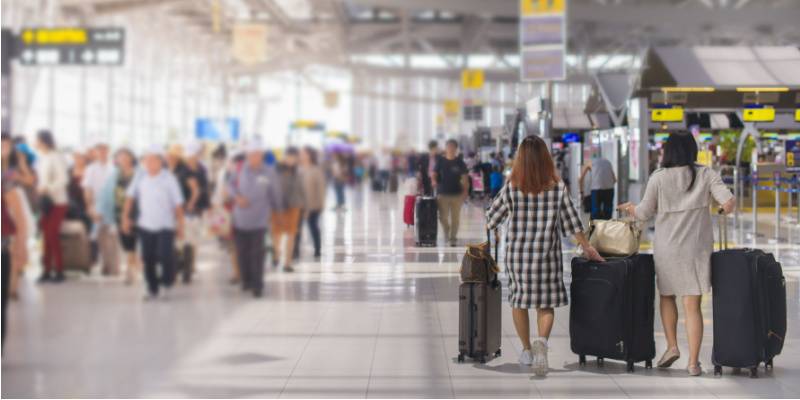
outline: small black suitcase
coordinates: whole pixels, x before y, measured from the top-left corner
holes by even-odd
[[[458,362],[464,362],[466,357],[477,359],[482,363],[486,363],[488,356],[493,355],[497,358],[501,356],[501,348],[502,329],[501,325],[502,285],[499,281],[496,273],[491,270],[492,262],[485,262],[487,270],[485,276],[488,281],[462,283],[459,288],[459,349]],[[498,246],[495,246],[494,260],[498,259]],[[487,230],[487,239],[489,235]]]
[[[781,264],[774,259],[773,255],[757,249],[727,249],[727,225],[724,216],[720,215],[720,242],[726,249],[713,253],[711,258],[712,280],[713,337],[712,360],[715,375],[722,374],[722,367],[749,368],[752,378],[758,377],[758,368],[761,362],[765,362],[765,368],[773,368],[773,358],[781,353],[786,336],[787,326],[787,313],[785,279],[782,273]]]
[[[414,217],[415,225],[415,240],[417,247],[432,247],[436,246],[438,231],[438,204],[435,197],[417,197],[415,208],[415,213]]]
[[[604,358],[627,361],[627,372],[634,372],[634,363],[644,361],[646,368],[652,368],[652,361],[655,356],[654,325],[655,273],[653,255],[641,254],[624,259],[595,262],[579,257],[572,260],[572,283],[570,287],[571,304],[569,326],[571,348],[572,352],[579,355],[579,363],[584,366],[587,355],[596,356],[598,363],[602,365]]]

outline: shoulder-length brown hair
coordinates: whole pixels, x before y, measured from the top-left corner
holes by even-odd
[[[556,182],[561,181],[556,172],[555,164],[545,141],[537,136],[529,136],[524,138],[519,147],[517,153],[516,158],[509,177],[509,182],[513,182],[514,186],[519,190],[526,194],[536,195],[552,188]]]

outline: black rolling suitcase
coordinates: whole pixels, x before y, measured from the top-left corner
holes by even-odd
[[[438,231],[438,204],[435,197],[423,197],[416,198],[414,221],[415,233],[415,242],[418,247],[432,247],[436,246]]]
[[[714,334],[712,352],[712,361],[715,375],[722,374],[722,367],[749,368],[752,378],[758,377],[758,368],[761,362],[765,362],[765,368],[773,368],[773,358],[781,353],[786,336],[787,326],[787,313],[785,281],[780,263],[776,261],[773,255],[757,249],[727,249],[727,222],[723,223],[725,217],[720,214],[720,244],[726,248],[711,255],[713,326]]]
[[[183,246],[177,247],[173,250],[173,261],[175,278],[181,277],[184,283],[191,283],[192,274],[193,254],[191,246],[184,244]]]
[[[652,368],[652,361],[655,356],[654,325],[655,273],[653,256],[649,254],[640,254],[625,259],[609,260],[605,262],[590,261],[585,258],[573,258],[572,263],[572,283],[570,287],[571,304],[569,325],[571,348],[572,352],[579,355],[579,363],[584,366],[587,355],[596,356],[598,363],[602,365],[604,358],[626,361],[628,372],[633,372],[635,363],[644,361],[646,368]]]
[[[490,355],[501,357],[501,345],[502,329],[501,324],[502,286],[497,277],[497,273],[489,266],[495,263],[485,259],[486,273],[471,275],[469,281],[460,284],[459,291],[459,349],[458,362],[464,362],[466,357],[476,359],[485,364]],[[491,259],[490,250],[486,250],[484,256]],[[495,261],[497,258],[497,246],[495,246]],[[467,275],[462,272],[462,279]],[[469,253],[473,249],[468,249]]]

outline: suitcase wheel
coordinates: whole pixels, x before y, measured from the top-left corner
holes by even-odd
[[[495,353],[495,357],[501,357],[501,351],[499,348]]]
[[[584,366],[586,365],[586,359],[585,355],[579,355],[579,365]]]
[[[720,375],[721,377],[722,373],[722,367],[720,366],[715,366],[714,369],[714,374],[715,376]]]
[[[484,356],[481,356],[480,361],[481,364],[485,364],[487,362],[487,358],[484,354]]]
[[[463,354],[459,354],[457,359],[458,361],[458,363],[463,363],[465,359]]]
[[[633,361],[627,361],[627,372],[629,373],[633,373],[635,368],[634,365]]]
[[[604,358],[600,357],[598,357],[597,360],[597,364],[599,365],[603,365],[604,363]]]
[[[752,368],[750,368],[750,377],[753,378],[757,378],[758,376],[758,368],[756,367]]]
[[[774,366],[773,359],[771,359],[765,362],[765,370],[772,369],[774,369]]]
[[[653,368],[653,364],[652,360],[647,360],[645,364],[645,368],[647,369],[651,369]]]

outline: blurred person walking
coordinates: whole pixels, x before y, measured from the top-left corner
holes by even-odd
[[[336,206],[332,211],[346,211],[345,202],[346,168],[342,154],[338,152],[334,152],[331,164],[331,172],[335,194],[336,200]]]
[[[429,152],[427,156],[423,155],[419,157],[417,167],[417,176],[422,184],[425,196],[433,196],[433,186],[432,181],[435,169],[441,157],[439,150],[439,145],[437,141],[433,140],[428,143]]]
[[[175,239],[183,237],[184,230],[183,209],[184,199],[177,179],[168,171],[164,169],[163,152],[160,146],[153,145],[147,150],[144,160],[144,172],[140,175],[128,186],[122,214],[123,223],[122,232],[127,235],[133,234],[134,222],[131,218],[135,202],[138,206],[138,214],[135,224],[139,234],[145,278],[147,285],[147,293],[143,299],[148,300],[157,299],[160,293],[163,299],[167,299],[174,280],[174,261],[173,256]],[[159,263],[161,267],[161,275],[157,269]]]
[[[285,152],[283,161],[278,166],[283,205],[282,210],[272,210],[272,235],[274,252],[273,265],[278,266],[282,254],[284,256],[283,267],[284,272],[293,272],[292,261],[295,237],[298,231],[301,209],[305,201],[305,196],[303,192],[303,183],[298,173],[297,169],[299,150],[294,147],[288,147]],[[286,234],[286,241],[284,245],[283,238]]]
[[[457,235],[460,223],[460,215],[461,209],[468,196],[468,173],[465,162],[457,157],[458,143],[451,139],[446,142],[445,156],[437,160],[433,175],[433,188],[437,189],[438,193],[437,199],[440,222],[442,226],[446,241],[452,247],[457,246]]]
[[[251,291],[255,297],[261,297],[263,289],[263,278],[265,258],[265,236],[270,227],[270,217],[272,210],[280,211],[282,207],[282,199],[280,178],[273,168],[269,167],[265,164],[264,150],[260,141],[252,140],[247,143],[245,164],[234,170],[228,181],[228,192],[234,201],[233,218],[235,249],[238,254],[238,259],[243,291]]]
[[[52,281],[58,283],[65,281],[64,270],[63,251],[60,241],[60,229],[68,208],[67,186],[69,182],[66,163],[56,149],[55,139],[50,131],[43,130],[37,134],[36,149],[39,153],[37,160],[38,179],[37,188],[41,216],[39,220],[39,226],[44,242],[42,258],[43,273],[38,282],[45,282]]]
[[[117,151],[115,158],[118,166],[113,171],[106,181],[97,201],[97,212],[101,214],[105,225],[115,225],[120,228],[118,231],[119,241],[125,254],[126,264],[126,275],[125,280],[126,284],[132,284],[136,275],[141,272],[141,262],[136,252],[138,233],[136,222],[138,218],[138,202],[134,200],[128,217],[132,222],[127,233],[122,230],[124,220],[123,211],[127,196],[127,191],[130,185],[139,177],[140,173],[137,169],[135,156],[129,148],[123,147]]]
[[[33,228],[28,226],[23,209],[23,201],[26,201],[20,191],[14,189],[13,182],[10,172],[5,167],[10,164],[9,158],[12,153],[10,138],[5,132],[2,136],[3,150],[3,178],[1,182],[2,188],[2,201],[0,205],[0,212],[2,216],[1,236],[2,246],[2,346],[3,350],[6,333],[6,309],[10,295],[12,272],[13,265],[26,265],[28,256],[27,249],[28,230]]]
[[[245,154],[240,150],[233,152],[232,156],[226,160],[224,166],[217,172],[216,182],[211,199],[212,207],[212,213],[214,220],[212,226],[216,224],[219,228],[218,235],[223,244],[230,253],[233,274],[229,280],[230,284],[239,284],[241,279],[238,257],[238,253],[235,246],[233,224],[231,214],[234,208],[234,202],[228,190],[228,183],[234,175],[238,175],[240,170],[244,167],[245,161]]]
[[[321,255],[321,235],[319,225],[319,220],[321,213],[325,206],[325,176],[322,168],[318,165],[317,154],[313,148],[305,147],[300,154],[300,175],[303,187],[304,199],[304,219],[308,221],[308,226],[314,245],[314,257],[318,259]]]
[[[184,198],[186,202],[184,211],[186,231],[184,239],[178,247],[183,254],[183,268],[187,268],[183,273],[184,282],[189,282],[192,274],[196,267],[197,253],[197,247],[202,238],[203,224],[203,218],[210,207],[210,187],[208,174],[205,167],[200,162],[204,146],[196,140],[186,145],[182,166],[176,169],[176,176],[179,181]]]
[[[83,223],[87,237],[91,231],[92,227],[92,220],[89,214],[89,208],[86,203],[86,198],[82,184],[88,165],[88,151],[86,147],[81,147],[72,152],[73,162],[68,172],[69,182],[67,189],[69,201],[69,208],[64,220],[76,220]]]
[[[612,218],[613,206],[616,179],[611,162],[594,154],[593,158],[585,163],[579,179],[579,186],[583,187],[583,180],[588,172],[591,178],[591,186],[592,208],[591,219],[596,219],[607,220]]]
[[[381,149],[381,154],[377,158],[376,163],[378,178],[382,192],[386,192],[388,189],[388,185],[392,170],[392,157],[390,152],[388,148]]]
[[[35,178],[30,173],[24,160],[25,156],[15,149],[10,135],[3,133],[2,138],[2,177],[3,197],[7,191],[14,191],[7,196],[15,198],[11,202],[18,201],[20,210],[16,210],[10,215],[21,221],[17,230],[20,234],[9,234],[22,243],[15,246],[24,247],[17,252],[24,250],[24,254],[11,258],[10,263],[6,263],[5,257],[3,263],[3,273],[9,276],[3,275],[3,284],[9,299],[18,299],[18,285],[19,277],[28,261],[27,252],[27,240],[36,234],[33,225],[35,221],[26,195],[21,182],[35,182]],[[5,237],[3,251],[9,250],[5,246],[7,242]],[[7,297],[4,295],[4,303]],[[9,227],[14,227],[12,223]],[[6,218],[3,222],[4,226]]]
[[[106,223],[102,215],[97,209],[97,201],[108,179],[114,173],[114,166],[109,156],[109,146],[104,140],[98,140],[94,146],[96,159],[86,169],[81,184],[84,194],[85,203],[88,208],[88,213],[93,222],[91,236],[98,246],[102,275],[118,275],[120,266],[120,253],[118,237],[113,220]]]

